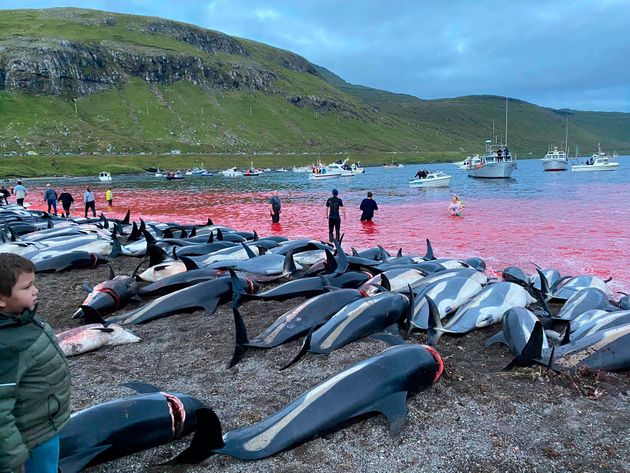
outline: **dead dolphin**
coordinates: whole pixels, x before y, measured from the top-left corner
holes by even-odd
[[[497,343],[504,343],[516,356],[521,355],[530,338],[536,324],[540,322],[532,312],[525,308],[521,307],[513,307],[505,312],[502,317],[502,330],[485,342],[485,346],[488,347]],[[548,342],[543,332],[543,337],[542,348],[546,350],[549,346]]]
[[[196,413],[204,407],[202,402],[188,395],[176,392],[162,392],[150,385],[132,384],[134,388],[142,390],[144,394],[114,400],[73,413],[68,423],[60,432],[60,446],[59,465],[63,473],[76,473],[88,466],[98,464],[171,442],[187,435],[194,431],[198,422]]]
[[[66,356],[72,356],[99,349],[101,346],[113,346],[139,342],[141,339],[129,331],[115,324],[106,327],[101,324],[89,324],[78,327],[56,334],[60,347]]]
[[[314,327],[319,326],[344,307],[353,302],[366,297],[364,292],[354,289],[336,289],[309,299],[303,303],[281,315],[278,319],[260,334],[250,341],[247,334],[243,320],[239,311],[234,307],[236,335],[236,344],[233,357],[229,364],[228,368],[233,366],[240,361],[247,348],[272,348],[297,338],[305,334]]]
[[[190,447],[170,463],[199,463],[212,454],[222,454],[249,460],[261,459],[294,447],[322,434],[340,428],[350,420],[369,413],[382,413],[388,418],[391,435],[397,435],[404,427],[407,409],[406,404],[407,397],[428,388],[439,379],[443,369],[442,359],[432,348],[415,344],[405,344],[389,348],[374,356],[358,363],[333,376],[307,391],[274,415],[253,425],[230,431],[223,435],[220,422],[215,414],[208,410],[200,411],[206,417],[197,430]]]
[[[571,320],[577,316],[589,310],[598,309],[610,311],[617,308],[610,303],[607,295],[599,289],[594,287],[589,287],[573,293],[565,303],[557,315],[551,317],[556,320]]]
[[[80,306],[89,306],[96,310],[102,315],[113,312],[123,307],[133,298],[138,295],[138,286],[135,278],[135,274],[131,276],[123,275],[116,276],[111,266],[110,267],[109,279],[100,283],[94,287],[90,287],[88,283],[84,282],[84,289],[90,293]],[[83,313],[82,309],[80,308],[73,314],[73,318],[81,317]]]

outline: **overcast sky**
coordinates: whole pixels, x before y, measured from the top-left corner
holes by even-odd
[[[123,1],[87,0],[80,1],[0,0],[0,8],[44,8],[56,6],[72,6],[162,17],[187,22],[296,52],[310,61],[327,68],[349,82],[427,99],[480,94],[506,95],[547,107],[586,110],[630,112],[630,0],[293,0],[127,0]]]

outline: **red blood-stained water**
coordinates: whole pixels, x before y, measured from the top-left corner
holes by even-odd
[[[626,252],[630,242],[630,211],[625,204],[612,213],[608,200],[602,198],[567,204],[561,199],[553,201],[530,198],[514,198],[485,197],[465,199],[465,214],[461,217],[451,217],[447,211],[448,201],[396,202],[381,202],[373,223],[359,222],[360,212],[358,208],[363,193],[349,191],[341,195],[345,201],[346,218],[341,222],[345,248],[366,248],[380,244],[392,253],[402,248],[404,254],[425,254],[425,238],[430,239],[437,257],[481,257],[486,260],[489,271],[499,274],[506,266],[519,266],[531,274],[535,269],[533,263],[558,269],[564,274],[591,274],[606,278],[612,277],[611,288],[615,291],[630,291],[630,262]],[[114,193],[114,209],[106,209],[102,190],[97,192],[97,211],[114,218],[122,218],[129,208],[134,219],[204,224],[209,216],[215,223],[247,231],[256,230],[259,235],[283,235],[291,238],[302,237],[327,240],[328,229],[324,205],[327,195],[298,190],[283,191],[281,223],[272,225],[267,202],[270,192],[233,192],[180,189],[175,193],[167,189],[116,189]],[[611,191],[609,186],[603,191],[593,187],[588,191],[594,194]],[[82,189],[70,188],[75,197],[82,195]],[[32,208],[43,208],[40,204]]]

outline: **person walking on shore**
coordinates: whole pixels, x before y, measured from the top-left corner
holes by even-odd
[[[332,197],[329,198],[326,203],[326,214],[329,226],[329,241],[333,242],[333,230],[336,241],[340,241],[340,227],[341,223],[340,208],[342,208],[343,218],[346,219],[345,209],[342,201],[338,196],[338,189],[332,189]]]
[[[63,192],[60,195],[58,199],[62,204],[63,212],[65,217],[68,218],[70,217],[70,212],[71,206],[74,201],[74,199],[72,195],[68,192],[67,192],[66,188],[62,188]]]
[[[111,187],[109,188],[108,188],[105,194],[105,198],[107,202],[108,208],[110,208],[111,209],[113,205],[113,200]]]
[[[270,215],[272,219],[272,223],[279,223],[281,207],[281,202],[277,190],[274,190],[269,202],[270,206]]]
[[[23,207],[24,205],[24,200],[27,194],[27,189],[22,184],[21,180],[17,180],[17,184],[13,189],[13,194],[15,195],[17,204]]]
[[[44,195],[44,200],[47,204],[47,211],[50,215],[51,211],[51,207],[53,209],[54,215],[57,215],[57,204],[58,196],[56,192],[48,182]]]
[[[94,194],[88,186],[84,194],[84,200],[83,198],[85,209],[85,218],[87,218],[89,208],[90,210],[91,208],[93,217],[96,217],[95,204],[95,198]]]
[[[367,198],[363,199],[360,205],[360,210],[362,210],[362,214],[360,218],[361,221],[366,221],[371,222],[374,215],[374,211],[378,210],[378,205],[373,199],[373,194],[370,192],[367,193]]]

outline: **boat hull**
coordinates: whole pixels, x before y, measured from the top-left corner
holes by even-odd
[[[444,177],[433,179],[416,179],[409,181],[409,187],[418,188],[427,188],[444,187],[448,187],[453,176]]]
[[[543,160],[543,167],[544,171],[565,171],[569,169],[569,165],[566,160],[558,159],[550,159],[548,160]]]
[[[503,161],[499,162],[487,163],[483,165],[477,165],[473,168],[468,168],[467,172],[470,177],[491,179],[506,178],[510,178],[516,167],[516,162],[512,161]]]
[[[341,177],[341,173],[327,173],[319,174],[313,173],[309,175],[309,180],[319,180],[337,178]]]
[[[620,163],[610,163],[605,165],[575,165],[571,167],[572,172],[583,172],[604,171],[612,171],[617,169]]]

